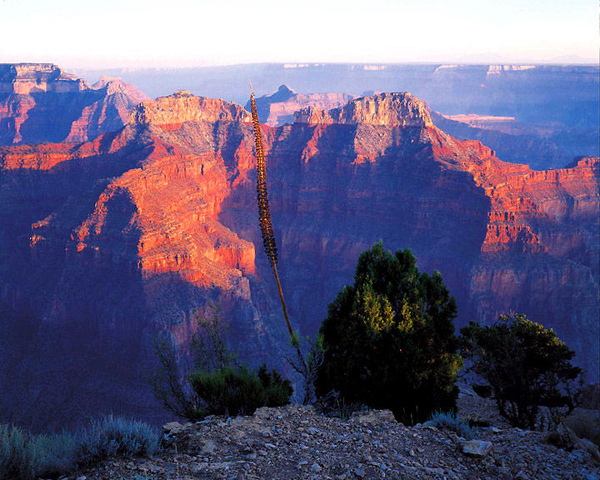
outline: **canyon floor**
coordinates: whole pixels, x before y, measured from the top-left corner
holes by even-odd
[[[200,478],[241,480],[268,479],[379,479],[518,480],[549,479],[600,480],[600,460],[592,448],[575,448],[570,451],[547,444],[545,433],[529,431],[508,427],[497,414],[493,401],[472,395],[460,394],[459,411],[462,418],[473,417],[491,422],[492,426],[478,429],[475,437],[483,448],[479,455],[465,453],[470,443],[449,430],[420,425],[410,428],[396,422],[390,411],[375,411],[355,413],[347,420],[322,415],[312,407],[294,405],[277,408],[261,408],[252,416],[232,418],[210,417],[198,423],[181,425],[175,422],[165,425],[165,440],[168,446],[157,457],[108,461],[72,476],[67,480],[188,480]]]

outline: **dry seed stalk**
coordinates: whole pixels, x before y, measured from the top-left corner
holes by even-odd
[[[259,222],[261,230],[265,252],[270,261],[277,285],[284,317],[292,343],[295,347],[300,361],[303,368],[306,369],[306,364],[301,353],[298,341],[292,329],[288,314],[278,273],[277,266],[278,259],[276,243],[273,230],[269,205],[268,200],[266,174],[266,164],[263,147],[260,127],[254,93],[250,83],[251,95],[251,109],[254,132],[256,151],[257,191],[257,199],[259,211]]]

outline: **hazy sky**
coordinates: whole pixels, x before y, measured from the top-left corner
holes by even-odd
[[[593,60],[598,58],[599,30],[597,0],[281,0],[222,0],[218,1],[194,0],[0,0],[0,62],[53,62],[68,68],[149,67],[193,66],[263,62],[372,62],[483,61],[547,61],[558,57],[577,56]]]

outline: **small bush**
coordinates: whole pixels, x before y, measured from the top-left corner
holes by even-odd
[[[160,440],[159,433],[147,424],[143,422],[116,417],[111,414],[92,421],[89,428],[82,431],[78,440],[77,458],[78,464],[88,464],[108,458],[115,457],[152,456],[159,450]]]
[[[76,450],[78,446],[78,441],[76,437],[68,433],[62,433],[60,434],[31,436],[29,446],[30,455],[32,467],[35,472],[35,478],[42,477],[42,478],[55,477],[73,470],[76,465]]]
[[[473,438],[477,435],[478,431],[476,428],[472,428],[467,421],[462,420],[454,413],[448,413],[439,411],[433,413],[429,420],[426,424],[438,428],[447,429],[453,431],[458,435],[468,440]]]
[[[353,402],[347,402],[344,396],[342,396],[339,392],[332,390],[327,395],[319,397],[318,401],[316,403],[317,408],[323,415],[339,418],[343,420],[349,420],[354,414],[359,412],[370,411],[370,408],[364,404]]]
[[[180,374],[175,347],[164,339],[157,341],[155,347],[159,362],[159,369],[151,381],[154,393],[164,406],[176,414],[193,421],[201,419],[208,415],[228,415],[232,416],[252,414],[256,409],[263,406],[274,407],[288,404],[293,390],[289,380],[284,380],[276,370],[268,371],[264,363],[255,373],[237,361],[237,355],[232,352],[226,339],[227,328],[221,318],[219,308],[212,304],[208,304],[212,313],[204,315],[197,313],[198,331],[192,339],[192,349],[194,364],[191,374],[187,375]]]
[[[77,441],[75,437],[69,434],[41,435],[31,435],[14,426],[0,425],[0,480],[19,479],[27,480],[42,477],[53,477],[70,471],[75,468],[75,453],[77,446]]]
[[[570,363],[575,354],[556,334],[552,329],[547,329],[522,315],[501,316],[494,325],[484,327],[472,322],[461,329],[463,346],[462,350],[463,356],[473,360],[471,370],[485,380],[491,387],[500,412],[515,427],[534,429],[541,424],[540,406],[548,407],[552,421],[562,415],[563,411],[570,412],[574,407],[576,397],[577,383],[581,370]]]
[[[258,408],[263,406],[274,407],[288,404],[293,390],[288,380],[283,380],[280,374],[274,370],[269,372],[263,363],[256,374],[244,366],[239,368],[227,367],[218,370],[213,373],[199,372],[193,373],[190,377],[190,382],[199,399],[202,401],[203,415],[228,415],[232,416],[252,414]]]

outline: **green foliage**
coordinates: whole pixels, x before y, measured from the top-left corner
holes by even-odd
[[[24,433],[18,428],[5,425],[0,425],[0,479],[5,480],[16,478],[29,478],[30,464],[29,451],[27,447],[27,439]]]
[[[293,389],[289,380],[283,379],[280,373],[275,370],[268,371],[266,364],[263,363],[259,368],[257,374],[264,392],[264,406],[271,407],[276,407],[286,405],[290,403],[290,398],[293,393]]]
[[[40,478],[53,478],[74,471],[76,467],[90,464],[96,461],[117,456],[152,455],[158,451],[160,439],[158,432],[142,422],[127,420],[109,415],[92,422],[89,428],[81,430],[74,434],[66,433],[47,435],[31,435],[14,426],[0,425],[0,480],[30,480]]]
[[[227,415],[232,416],[252,414],[258,408],[263,406],[274,407],[288,404],[293,390],[288,379],[284,381],[276,370],[269,372],[263,363],[256,374],[244,366],[239,368],[227,367],[211,373],[205,372],[195,372],[190,377],[190,382],[196,394],[201,401],[201,408],[200,415]]]
[[[79,465],[93,463],[107,458],[118,457],[151,456],[158,452],[160,445],[160,435],[155,429],[143,422],[116,417],[111,414],[92,421],[89,427],[80,434],[77,451],[77,461]]]
[[[410,250],[398,251],[393,255],[379,243],[360,255],[356,269],[353,285],[345,287],[329,307],[329,312],[319,332],[323,335],[324,359],[318,373],[316,384],[318,393],[323,395],[332,390],[339,392],[347,403],[363,403],[373,408],[390,408],[398,420],[410,424],[426,420],[434,410],[454,411],[458,390],[455,384],[457,371],[463,366],[457,351],[458,341],[454,333],[453,319],[456,315],[456,305],[437,271],[432,276],[418,271],[415,258]]]
[[[534,429],[539,422],[539,407],[544,406],[553,409],[566,408],[569,412],[574,406],[575,382],[581,372],[580,368],[572,366],[571,361],[575,353],[563,342],[558,338],[555,332],[529,320],[523,315],[513,315],[509,317],[503,316],[492,326],[484,327],[472,322],[461,330],[463,337],[462,355],[473,360],[470,369],[487,381],[492,389],[501,414],[516,427]]]
[[[433,413],[427,423],[427,424],[437,428],[451,430],[461,437],[469,440],[475,437],[478,432],[476,428],[472,428],[467,421],[465,421],[459,418],[456,413],[452,412],[450,413],[437,411]]]

